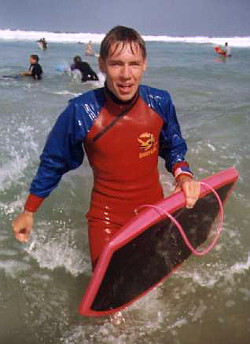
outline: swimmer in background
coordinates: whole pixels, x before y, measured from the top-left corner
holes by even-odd
[[[220,54],[221,56],[226,57],[231,57],[231,49],[228,45],[228,41],[227,43],[226,41],[224,46],[220,46],[221,53]]]
[[[45,38],[40,38],[42,39],[38,40],[38,45],[40,49],[45,50],[47,49],[48,45],[47,40],[46,42]]]
[[[21,73],[20,74],[21,77],[32,77],[36,80],[41,80],[43,72],[41,65],[38,63],[39,59],[38,55],[36,55],[32,54],[31,56],[30,54],[30,61],[29,59],[30,65],[29,70],[25,72]]]
[[[92,41],[89,41],[88,44],[86,52],[85,50],[85,55],[90,56],[95,56],[95,52],[92,46]]]
[[[227,42],[226,41],[225,46],[223,49],[225,52],[225,56],[227,57],[231,57],[231,48],[229,47]]]
[[[81,77],[82,82],[85,82],[90,80],[93,81],[97,81],[99,80],[97,75],[92,69],[88,63],[82,61],[80,56],[75,56],[74,59],[74,63],[70,66],[71,71],[78,70],[81,72],[82,78]]]

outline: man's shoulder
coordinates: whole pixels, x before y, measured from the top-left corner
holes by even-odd
[[[102,107],[104,103],[105,99],[104,92],[104,88],[99,88],[81,94],[74,98],[70,99],[70,103],[72,104],[79,105],[84,105],[86,104],[93,107]]]
[[[158,112],[161,107],[165,105],[171,101],[171,97],[168,91],[161,89],[156,88],[145,85],[140,85],[139,90],[139,94],[142,99],[152,108]]]
[[[82,61],[81,64],[83,66],[89,66],[89,63],[85,61]]]
[[[74,98],[69,101],[69,106],[74,108],[78,113],[78,109],[82,115],[86,114],[93,119],[97,117],[101,110],[104,105],[105,99],[104,92],[104,88],[99,88],[84,93]]]

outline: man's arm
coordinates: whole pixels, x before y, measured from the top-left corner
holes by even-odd
[[[36,175],[31,184],[30,193],[26,202],[24,211],[13,220],[13,229],[17,240],[24,242],[28,241],[34,222],[34,214],[40,206],[44,200],[58,184],[62,176],[68,171],[76,168],[81,165],[84,156],[82,144],[86,131],[78,113],[77,108],[71,103],[63,113],[59,117],[48,138],[41,157],[41,161]]]
[[[20,73],[20,76],[23,77],[28,76],[32,76],[32,72],[28,71],[26,72]]]
[[[200,182],[193,180],[193,174],[188,164],[185,159],[185,155],[187,151],[187,146],[185,141],[182,136],[179,124],[177,118],[175,108],[172,102],[170,96],[164,116],[164,123],[163,128],[161,132],[160,139],[160,149],[159,153],[161,157],[165,160],[168,171],[172,173],[175,179],[176,183],[176,187],[175,192],[182,190],[184,192],[186,199],[186,208],[192,208],[198,199],[200,192]]]

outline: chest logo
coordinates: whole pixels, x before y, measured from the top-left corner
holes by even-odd
[[[139,158],[143,158],[147,156],[149,156],[155,153],[157,149],[156,146],[156,141],[153,134],[151,133],[145,132],[138,137],[137,140],[139,142],[140,146],[139,145],[140,150],[139,154]]]

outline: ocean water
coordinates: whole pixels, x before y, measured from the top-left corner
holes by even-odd
[[[90,89],[101,86],[103,82],[83,84],[63,72],[70,64],[74,55],[82,55],[86,46],[73,42],[50,41],[48,51],[39,50],[34,39],[4,37],[0,42],[0,75],[13,75],[28,68],[28,58],[31,53],[38,53],[44,72],[44,79],[40,81],[0,78],[0,296],[0,344],[60,344],[108,344],[194,344],[207,343],[248,344],[250,339],[250,233],[249,229],[250,211],[250,43],[241,48],[235,39],[231,59],[221,59],[214,54],[212,42],[203,39],[196,42],[147,41],[148,55],[148,68],[142,83],[169,90],[176,107],[183,134],[189,147],[187,158],[198,180],[233,165],[239,170],[240,177],[234,192],[225,207],[225,221],[219,242],[213,251],[203,258],[191,257],[163,284],[122,313],[125,320],[119,325],[106,318],[95,319],[79,317],[77,308],[91,275],[85,214],[88,210],[92,179],[91,171],[86,160],[79,169],[66,175],[59,186],[45,202],[36,215],[36,221],[32,238],[28,244],[21,244],[14,239],[11,227],[12,218],[22,210],[29,185],[38,165],[38,158],[50,129],[69,99]],[[172,177],[164,171],[163,164],[159,161],[162,182],[166,196],[172,189]],[[94,70],[98,71],[97,58],[87,58]],[[98,51],[99,45],[98,40],[93,47]]]

